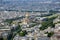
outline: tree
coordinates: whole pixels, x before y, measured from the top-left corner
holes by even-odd
[[[28,33],[25,31],[20,31],[19,35],[22,36],[24,36]]]
[[[50,34],[49,32],[47,36],[50,37],[54,35],[54,32],[50,32]]]
[[[0,40],[3,40],[3,37],[1,37]]]
[[[53,21],[49,20],[50,21],[45,21],[41,23],[43,25],[38,29],[43,30],[44,30],[48,28],[48,27],[53,25]]]
[[[54,28],[55,26],[55,24],[52,24],[51,28]]]
[[[8,22],[10,25],[12,22],[12,20],[10,19],[6,19],[5,22]]]

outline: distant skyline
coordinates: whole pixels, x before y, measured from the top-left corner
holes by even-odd
[[[60,2],[60,0],[2,0],[5,1],[35,1],[44,2],[48,1],[53,2]]]
[[[56,10],[60,8],[60,0],[0,0],[0,4],[2,8],[3,6],[3,9],[13,9],[17,10],[15,9],[20,10],[44,10],[42,11],[47,10],[45,11],[50,10],[55,10],[56,8]],[[1,9],[1,8],[0,7],[0,9]]]

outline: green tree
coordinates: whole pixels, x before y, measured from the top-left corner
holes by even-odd
[[[20,31],[19,35],[22,36],[24,36],[28,33],[25,31]]]
[[[54,32],[49,32],[51,33],[48,33],[47,37],[50,37],[54,35]]]

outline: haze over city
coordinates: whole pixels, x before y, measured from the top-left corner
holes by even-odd
[[[0,0],[0,40],[60,40],[60,0]]]

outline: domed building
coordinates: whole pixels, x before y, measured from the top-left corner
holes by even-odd
[[[23,18],[22,22],[22,26],[25,27],[29,27],[29,21],[30,23],[29,16],[30,16],[29,13],[27,13],[25,14],[25,18]]]
[[[22,24],[28,24],[29,22],[29,13],[27,13],[26,12],[25,17],[22,22]]]

